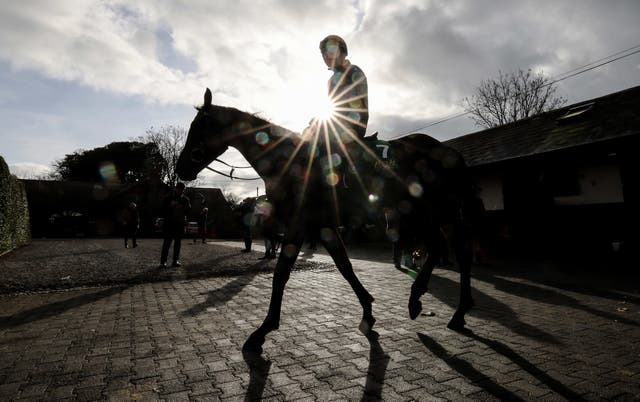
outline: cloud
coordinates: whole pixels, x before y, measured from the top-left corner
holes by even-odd
[[[36,163],[26,162],[21,163],[17,163],[9,164],[9,169],[12,174],[19,178],[24,179],[39,179],[46,178],[52,171],[51,167]]]
[[[206,85],[213,89],[216,102],[237,107],[250,112],[260,112],[277,123],[300,131],[313,114],[314,98],[324,95],[327,76],[316,49],[319,39],[328,33],[339,33],[348,40],[353,60],[366,71],[370,84],[372,112],[411,119],[440,117],[459,110],[461,98],[470,94],[480,81],[496,75],[498,70],[509,71],[521,68],[545,69],[548,74],[556,74],[619,49],[622,44],[635,44],[639,32],[634,20],[640,13],[640,2],[622,1],[612,5],[598,1],[531,1],[513,2],[502,0],[481,3],[470,1],[409,1],[395,2],[369,1],[274,1],[264,4],[243,0],[231,2],[191,1],[187,5],[169,1],[82,1],[61,2],[29,1],[3,4],[0,20],[0,56],[17,68],[36,70],[52,78],[79,82],[90,87],[130,95],[142,95],[152,102],[194,104]]]
[[[0,59],[18,74],[26,72],[100,92],[106,102],[118,102],[118,108],[105,104],[106,115],[98,107],[68,106],[65,94],[55,94],[52,110],[19,110],[18,102],[25,98],[5,89],[12,77],[1,70],[0,103],[3,118],[34,112],[38,127],[55,132],[62,155],[81,147],[101,145],[136,130],[123,127],[136,116],[136,127],[164,124],[156,120],[163,112],[184,119],[165,123],[185,125],[188,106],[201,103],[205,86],[214,90],[214,102],[260,115],[289,129],[300,131],[313,115],[317,103],[325,96],[328,73],[322,62],[317,48],[319,40],[331,32],[345,37],[349,46],[349,59],[363,69],[368,78],[371,114],[369,132],[380,131],[381,137],[392,137],[424,126],[462,110],[461,102],[481,81],[511,70],[533,68],[554,76],[626,48],[638,45],[640,2],[633,0],[606,2],[595,0],[452,1],[430,0],[377,1],[373,0],[286,0],[263,2],[236,0],[232,2],[193,0],[187,3],[164,0],[72,0],[61,2],[25,0],[0,4]],[[638,85],[638,54],[560,83],[558,92],[572,103]],[[442,141],[477,129],[465,117],[422,130]],[[24,149],[36,149],[44,140],[30,122],[14,120],[13,129],[0,134],[12,138],[33,132],[32,145],[24,144]],[[34,90],[61,89],[51,84]],[[26,152],[7,160],[22,161]],[[12,140],[13,149],[19,149],[18,140]],[[137,100],[124,102],[118,96]],[[249,184],[232,183],[247,189]]]

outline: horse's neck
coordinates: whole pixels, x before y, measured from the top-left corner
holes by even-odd
[[[273,174],[273,168],[283,165],[282,161],[287,157],[286,153],[278,152],[278,148],[285,146],[297,140],[298,135],[291,131],[244,112],[238,111],[234,124],[239,134],[234,135],[230,145],[237,149],[262,178],[266,179]],[[261,162],[266,160],[268,163]]]

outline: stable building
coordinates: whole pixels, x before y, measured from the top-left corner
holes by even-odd
[[[545,255],[548,251],[588,257],[613,253],[637,243],[639,224],[639,192],[640,188],[638,146],[640,139],[640,86],[571,105],[508,124],[452,139],[444,143],[462,153],[478,185],[487,213],[489,243],[495,247],[506,246]]]

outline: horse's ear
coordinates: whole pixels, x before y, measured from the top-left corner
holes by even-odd
[[[210,108],[212,103],[212,94],[209,88],[206,88],[205,94],[204,97],[204,108]]]

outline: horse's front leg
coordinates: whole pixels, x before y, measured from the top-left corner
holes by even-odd
[[[289,279],[291,270],[296,260],[303,242],[304,238],[302,234],[297,234],[283,240],[279,257],[277,261],[272,283],[272,293],[268,312],[265,319],[258,329],[252,333],[244,344],[243,349],[247,351],[262,352],[262,345],[264,344],[266,335],[279,327],[282,302],[285,285]]]
[[[339,234],[336,230],[326,228],[322,229],[327,233],[321,238],[322,243],[332,258],[342,276],[348,281],[355,293],[363,309],[363,314],[359,329],[365,335],[369,333],[376,321],[372,313],[372,303],[374,299],[364,287],[356,275],[349,259],[343,242]]]

